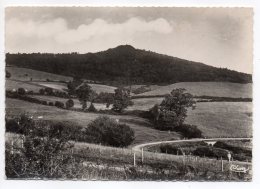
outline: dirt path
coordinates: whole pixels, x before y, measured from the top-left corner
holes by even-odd
[[[132,147],[132,150],[137,151],[141,151],[142,149],[143,148],[148,146],[152,146],[162,144],[178,143],[183,142],[193,142],[210,141],[228,141],[233,140],[231,141],[239,140],[237,141],[242,140],[252,140],[252,138],[210,138],[208,139],[195,139],[179,140],[163,141],[156,142],[152,142],[141,144],[136,145]]]

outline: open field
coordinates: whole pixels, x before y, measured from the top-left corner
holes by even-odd
[[[28,113],[33,116],[37,119],[38,116],[43,116],[42,120],[63,121],[71,122],[81,126],[86,127],[91,121],[104,114],[86,113],[61,109],[51,106],[47,106],[36,104],[15,99],[11,99],[7,98],[6,101],[6,114],[9,116],[15,116],[19,115],[23,112]],[[160,131],[153,129],[148,121],[142,118],[134,116],[124,115],[108,115],[112,118],[119,119],[121,123],[125,123],[135,130],[135,139],[132,145],[152,141],[171,140],[178,139],[179,135],[174,132],[169,133],[165,131]]]
[[[32,82],[46,87],[47,87],[59,90],[67,90],[67,85],[66,83],[58,82]],[[102,92],[113,93],[116,88],[116,87],[106,85],[98,84],[89,84],[87,85],[91,86],[94,91],[98,93]]]
[[[204,136],[209,137],[252,137],[252,103],[250,102],[205,102],[203,103],[197,103],[196,109],[194,110],[189,109],[187,118],[186,119],[186,123],[197,125],[200,130],[202,131]]]
[[[66,90],[67,89],[67,85],[66,83],[58,82],[30,82],[33,83],[38,84],[44,86],[42,87],[46,87],[62,91],[62,90]]]
[[[55,101],[59,101],[64,103],[65,104],[68,99],[59,97],[52,96],[40,95],[28,95],[34,98],[36,98],[40,100],[45,100],[43,101],[51,102],[55,103]],[[106,104],[97,103],[93,103],[96,109],[99,110],[110,110],[112,107],[112,105],[108,108],[107,109]],[[73,99],[74,104],[73,108],[78,109],[82,109],[82,105],[79,101],[78,99]],[[90,104],[88,101],[88,106],[89,108]]]
[[[154,98],[144,98],[136,99],[132,99],[133,104],[134,102],[133,106],[131,106],[127,107],[127,110],[144,110],[146,111],[153,107],[156,104],[160,104],[164,98],[160,97],[156,97]]]
[[[46,81],[46,79],[54,80],[58,80],[67,81],[72,80],[72,78],[67,76],[60,75],[48,73],[46,72],[40,71],[24,68],[18,67],[8,66],[7,65],[6,70],[11,73],[11,79],[15,79],[25,81],[30,81],[32,77],[32,81]]]
[[[39,92],[39,91],[42,87],[40,85],[34,84],[29,83],[20,81],[16,81],[8,79],[7,79],[5,83],[5,89],[8,90],[16,89],[17,90],[19,88],[23,88],[28,90],[29,91],[31,90],[35,92]]]
[[[211,96],[222,97],[243,98],[252,98],[252,83],[244,84],[225,82],[180,82],[182,83],[171,84],[173,85],[162,86],[157,89],[145,93],[139,94],[141,95],[145,95],[149,96],[154,95],[163,95],[168,94],[175,88],[184,88],[190,93],[196,96]]]
[[[95,92],[99,93],[101,92],[114,93],[114,89],[115,91],[116,87],[106,85],[98,84],[87,84],[90,85]]]

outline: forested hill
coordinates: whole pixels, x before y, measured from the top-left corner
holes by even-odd
[[[78,54],[76,53],[60,54],[41,53],[23,54],[6,54],[6,61],[7,65],[11,65],[43,71],[62,75],[82,77],[86,79],[95,80],[113,83],[138,84],[152,83],[159,84],[170,84],[178,82],[193,81],[226,81],[240,83],[247,83],[252,82],[252,75],[221,68],[217,68],[200,63],[177,58],[135,48],[129,45],[125,45],[97,53]]]

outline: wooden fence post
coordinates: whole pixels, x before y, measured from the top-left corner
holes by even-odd
[[[134,152],[134,168],[136,165],[136,154]]]
[[[223,172],[224,171],[223,166],[223,160],[221,156],[221,171]]]
[[[144,161],[144,152],[142,147],[142,164]]]
[[[12,140],[11,145],[11,154],[13,155],[14,154],[13,149],[14,142]]]
[[[24,146],[24,138],[22,138],[21,143],[21,148],[25,147]]]

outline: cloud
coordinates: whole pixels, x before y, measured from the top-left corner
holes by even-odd
[[[122,23],[110,23],[105,20],[101,19],[97,19],[93,20],[90,24],[83,24],[79,26],[75,29],[68,28],[66,20],[58,18],[52,21],[40,22],[36,22],[31,20],[27,21],[23,21],[18,19],[12,19],[7,22],[6,27],[6,31],[7,39],[18,36],[22,38],[31,38],[35,37],[39,39],[52,38],[59,44],[67,44],[77,43],[88,40],[92,38],[105,37],[105,36],[109,37],[110,35],[119,36],[124,35],[124,39],[130,39],[136,34],[141,33],[152,32],[162,34],[166,34],[171,32],[172,28],[170,24],[165,19],[161,18],[154,20],[150,21],[146,21],[140,18],[132,18]]]
[[[25,21],[20,20],[15,18],[8,21],[7,20],[6,27],[6,33],[7,37],[12,37],[16,36],[29,38],[31,37],[35,37],[39,38],[39,39],[52,37],[58,34],[67,30],[67,24],[65,20],[61,18],[58,18],[52,21],[44,22],[36,22],[31,20]]]

